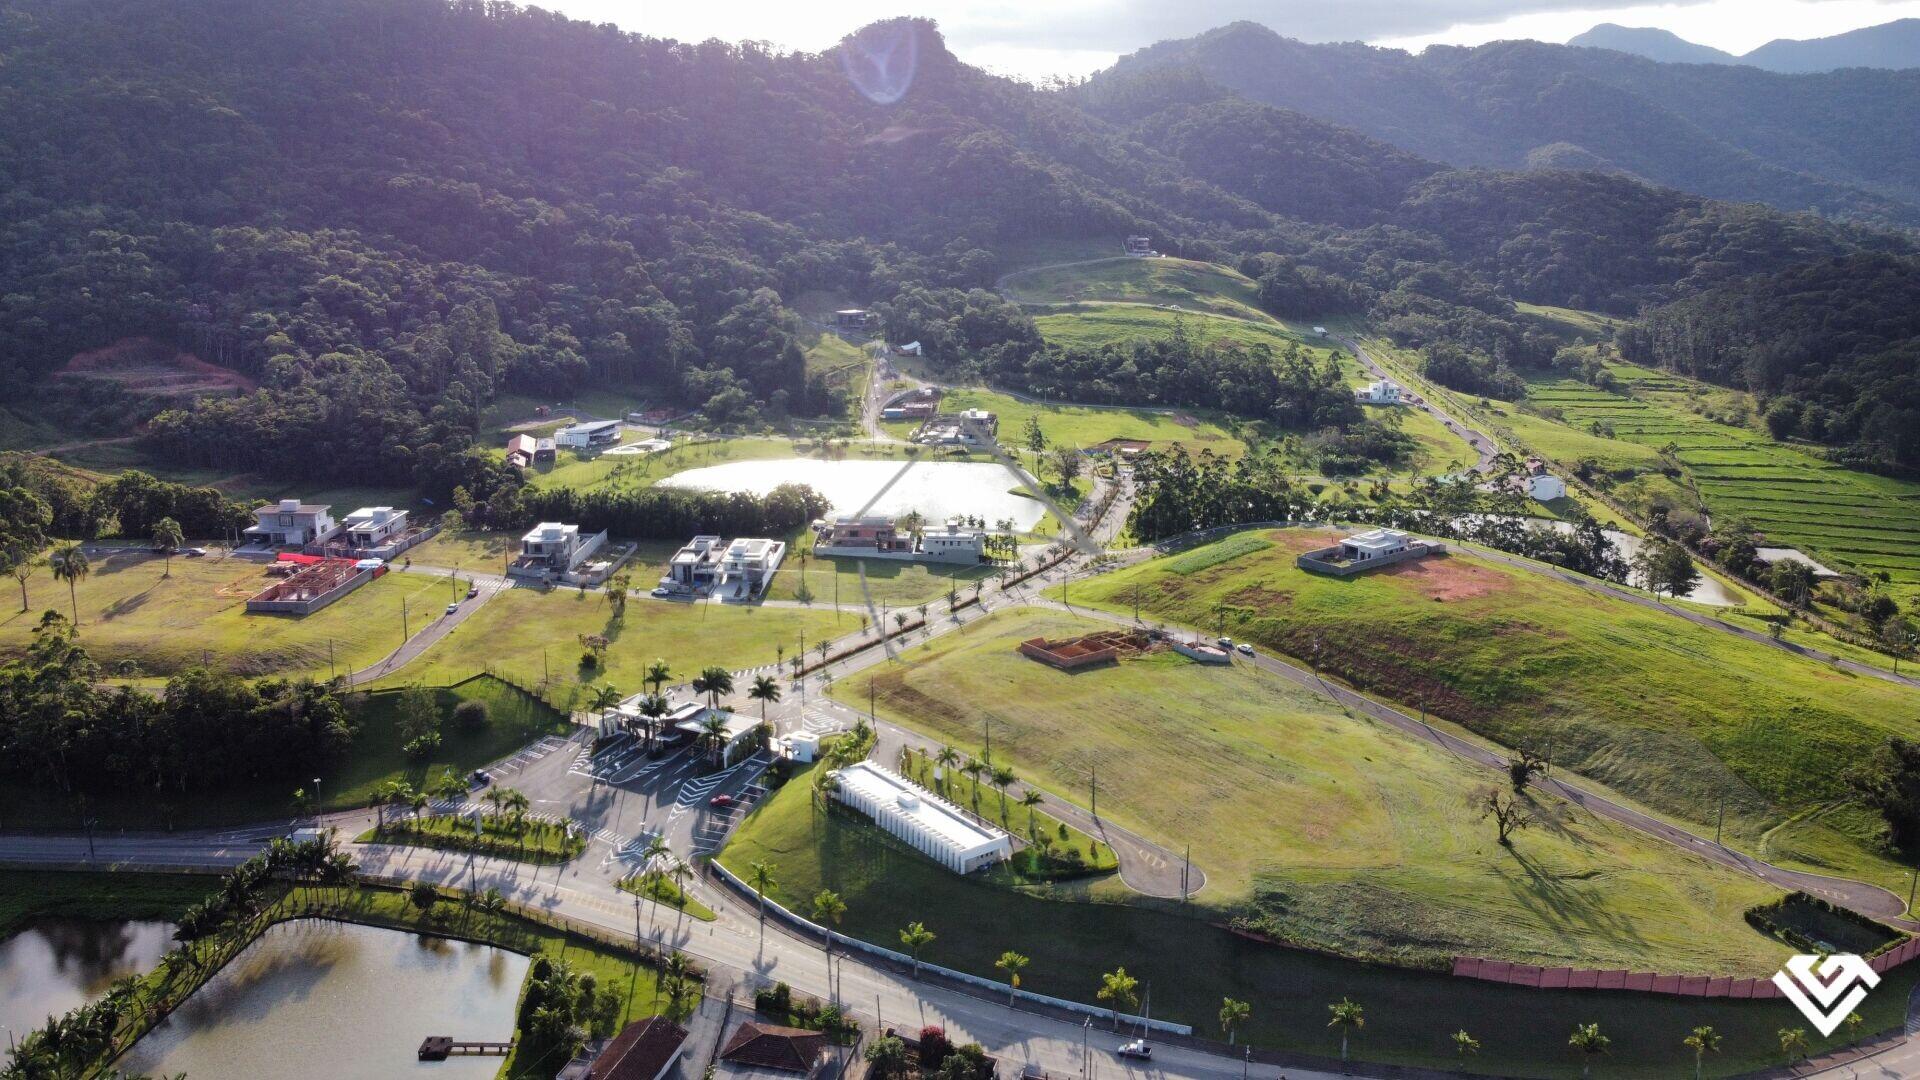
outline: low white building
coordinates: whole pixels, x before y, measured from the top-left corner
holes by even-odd
[[[1358,562],[1385,557],[1407,550],[1412,539],[1407,533],[1392,529],[1378,528],[1361,532],[1342,539],[1339,543],[1343,556],[1349,560]]]
[[[359,549],[374,549],[388,546],[408,530],[408,511],[383,506],[358,508],[344,519],[345,542],[349,547]]]
[[[1387,405],[1399,405],[1402,401],[1402,388],[1389,380],[1382,379],[1372,382],[1367,386],[1354,391],[1357,400],[1364,404]]]
[[[619,443],[621,436],[621,422],[616,420],[578,422],[558,430],[554,436],[557,446],[577,449]]]
[[[716,535],[700,535],[694,537],[671,558],[667,572],[659,581],[663,586],[685,592],[704,594],[720,583],[724,550],[722,538]]]
[[[870,761],[859,761],[833,773],[838,783],[833,795],[838,801],[871,817],[881,827],[949,869],[964,874],[1012,858],[1012,841],[1007,833],[968,816],[963,811],[916,784]]]
[[[521,553],[508,568],[508,573],[519,576],[565,575],[575,570],[606,542],[607,534],[604,530],[596,534],[582,535],[579,525],[554,522],[544,522],[537,525],[522,537]]]

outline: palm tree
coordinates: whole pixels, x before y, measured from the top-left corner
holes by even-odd
[[[846,905],[838,893],[830,890],[820,890],[811,900],[811,910],[813,921],[825,927],[830,923],[835,925],[839,924],[847,909]],[[825,954],[827,959],[829,979],[831,986],[833,945],[832,932],[829,928],[823,936]]]
[[[776,703],[781,700],[781,690],[776,680],[771,676],[762,675],[755,677],[747,693],[749,698],[759,701],[761,719],[764,724],[766,720],[766,707],[769,702]]]
[[[687,861],[675,858],[667,872],[669,876],[673,881],[678,894],[684,901],[676,906],[683,915],[686,910],[684,899],[687,895],[687,883],[693,872],[693,867]]]
[[[1015,993],[1020,985],[1021,973],[1030,963],[1030,959],[1025,955],[1010,950],[1004,952],[994,966],[1007,974],[1009,983],[1009,1007],[1011,1008],[1015,999]]]
[[[1035,834],[1037,808],[1044,800],[1044,796],[1036,790],[1028,788],[1017,803],[1028,810],[1028,816],[1027,829],[1030,843],[1034,842]]]
[[[950,746],[943,745],[934,758],[935,763],[941,770],[940,784],[944,795],[950,783],[950,774],[960,761],[960,754]]]
[[[1461,1028],[1450,1037],[1455,1046],[1457,1056],[1462,1059],[1469,1055],[1476,1054],[1480,1048],[1480,1041]]]
[[[1016,777],[1010,768],[1002,766],[993,769],[991,774],[990,781],[999,791],[1000,812],[1003,828],[1007,822],[1007,788],[1016,781]]]
[[[1601,1034],[1598,1023],[1590,1023],[1576,1026],[1569,1040],[1569,1044],[1582,1052],[1583,1056],[1582,1078],[1589,1076],[1593,1059],[1599,1055],[1605,1053],[1610,1042],[1610,1037]]]
[[[501,789],[500,801],[509,816],[509,824],[519,843],[522,855],[524,855],[524,827],[525,817],[531,805],[530,800],[523,792],[513,788]]]
[[[912,956],[914,976],[917,980],[920,965],[919,956],[921,949],[935,940],[936,935],[925,927],[922,922],[914,921],[900,932],[900,940]]]
[[[726,717],[716,712],[708,714],[700,723],[701,739],[707,746],[709,753],[718,762],[726,742]]]
[[[1102,976],[1102,985],[1097,994],[1098,1000],[1108,1003],[1113,1015],[1114,1030],[1118,1031],[1121,1011],[1138,1007],[1138,980],[1127,973],[1122,966]]]
[[[1777,1033],[1781,1050],[1789,1065],[1807,1055],[1808,1047],[1805,1030],[1801,1028],[1782,1028]]]
[[[758,898],[760,933],[763,942],[766,910],[766,892],[776,884],[771,865],[763,861],[755,861],[750,866],[749,880]]]
[[[1721,1037],[1712,1026],[1701,1026],[1693,1029],[1690,1035],[1684,1039],[1683,1043],[1694,1051],[1696,1059],[1696,1080],[1700,1080],[1703,1072],[1704,1053],[1718,1051]]]
[[[615,707],[621,700],[623,696],[612,684],[602,684],[594,688],[589,707],[604,719],[607,711]]]
[[[981,777],[987,770],[987,765],[977,760],[969,760],[967,764],[960,770],[967,775],[972,783],[971,792],[972,811],[977,815],[980,795]]]
[[[721,666],[710,666],[703,669],[700,677],[694,681],[695,691],[704,692],[708,697],[710,708],[718,709],[718,696],[733,693],[734,683],[731,673]]]
[[[671,668],[663,659],[655,659],[647,668],[643,679],[644,683],[652,686],[654,693],[658,694],[664,685],[673,675]]]
[[[80,544],[71,542],[57,546],[50,561],[55,578],[69,583],[74,628],[78,628],[80,624],[77,611],[77,582],[90,574],[90,563]]]
[[[490,915],[496,915],[504,909],[506,902],[504,897],[497,887],[489,886],[479,897],[478,903],[481,910]]]
[[[1348,998],[1343,997],[1342,1001],[1328,1005],[1331,1016],[1328,1026],[1341,1028],[1341,1058],[1344,1072],[1347,1068],[1350,1033],[1364,1027],[1364,1007]]]
[[[1218,1015],[1222,1031],[1229,1036],[1229,1046],[1234,1045],[1239,1027],[1250,1017],[1250,1003],[1225,997]]]
[[[165,562],[163,577],[170,578],[170,569],[171,559],[179,546],[184,543],[184,535],[179,523],[171,517],[162,517],[153,526],[151,537],[154,546],[162,550]]]

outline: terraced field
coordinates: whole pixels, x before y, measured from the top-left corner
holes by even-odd
[[[1577,441],[1595,420],[1611,423],[1616,440],[1656,449],[1671,447],[1674,458],[1685,468],[1700,500],[1715,517],[1745,516],[1774,543],[1802,548],[1837,570],[1885,574],[1904,593],[1920,592],[1920,485],[1847,469],[1753,431],[1715,422],[1687,408],[1691,389],[1686,382],[1658,372],[1619,364],[1613,370],[1633,388],[1630,397],[1569,380],[1534,385],[1529,392],[1530,403],[1559,410],[1575,431],[1567,433]],[[1573,448],[1542,445],[1550,454]]]

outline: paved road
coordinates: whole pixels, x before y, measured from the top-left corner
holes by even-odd
[[[509,579],[495,575],[463,572],[462,581],[469,580],[478,592],[474,598],[465,598],[465,590],[449,589],[449,595],[458,598],[458,608],[451,612],[430,607],[416,616],[428,622],[393,652],[374,664],[347,675],[348,685],[355,685],[382,677],[413,661],[469,618],[502,590],[513,587]],[[423,567],[407,567],[400,572],[429,573],[444,576],[454,571]]]
[[[1498,450],[1497,445],[1490,436],[1468,425],[1437,407],[1426,395],[1421,395],[1419,403],[1415,407],[1439,420],[1451,433],[1465,441],[1479,456],[1474,471],[1487,472]],[[1351,349],[1364,366],[1378,379],[1392,379],[1392,375],[1368,353],[1358,341],[1334,334],[1333,339]]]

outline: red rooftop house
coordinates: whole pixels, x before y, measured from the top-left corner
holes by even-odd
[[[669,1072],[681,1055],[687,1035],[687,1031],[660,1015],[628,1025],[606,1045],[585,1069],[576,1071],[571,1077],[566,1069],[559,1075],[565,1080],[658,1080]],[[577,1063],[570,1063],[568,1070],[574,1070]]]
[[[823,1032],[747,1021],[740,1025],[726,1043],[720,1054],[721,1059],[739,1067],[757,1069],[767,1069],[810,1075],[831,1060],[826,1038]]]

